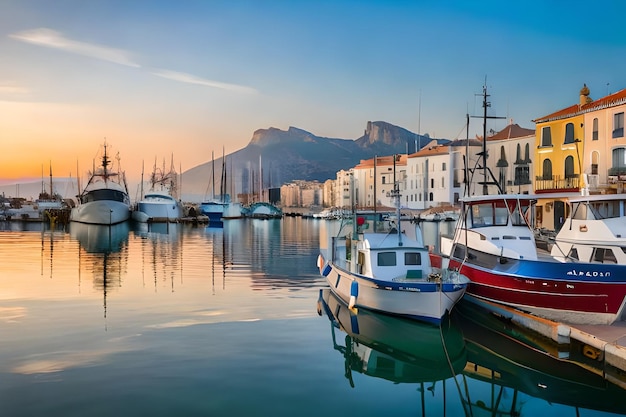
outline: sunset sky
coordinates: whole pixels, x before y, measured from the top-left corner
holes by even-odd
[[[492,105],[489,114],[511,118],[523,127],[534,128],[533,119],[578,102],[579,89],[586,83],[594,99],[626,87],[626,27],[623,23],[626,3],[619,1],[574,2],[570,1],[476,2],[435,1],[249,0],[162,1],[158,0],[0,0],[0,180],[38,178],[50,163],[56,176],[84,176],[104,139],[120,154],[122,166],[130,178],[139,179],[142,165],[174,157],[176,166],[185,170],[211,160],[211,152],[228,154],[247,146],[255,129],[298,127],[319,136],[355,139],[363,134],[367,121],[384,121],[439,138],[465,137],[465,114],[482,114],[480,94],[486,79]],[[482,121],[472,120],[471,135],[482,132]],[[497,131],[506,125],[505,119],[489,125]]]

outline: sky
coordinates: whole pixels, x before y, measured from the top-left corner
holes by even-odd
[[[490,95],[489,115],[503,118],[489,121],[489,129],[500,130],[511,120],[523,127],[534,128],[534,119],[579,102],[579,91],[586,83],[594,100],[626,87],[626,27],[621,20],[626,13],[626,3],[620,0],[576,1],[501,1],[248,0],[0,0],[0,184],[48,175],[50,165],[56,177],[84,177],[104,141],[120,156],[121,165],[131,181],[141,178],[142,165],[148,172],[154,163],[174,160],[175,167],[184,171],[211,160],[211,154],[232,153],[246,146],[257,129],[298,127],[321,137],[356,139],[362,136],[368,121],[383,121],[432,137],[452,139],[466,137],[466,115],[482,116],[482,92],[485,85]],[[470,136],[482,133],[482,119],[470,118]]]

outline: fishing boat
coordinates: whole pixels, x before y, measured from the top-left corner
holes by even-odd
[[[132,216],[135,220],[142,222],[177,222],[183,217],[183,210],[182,203],[177,199],[178,195],[178,176],[172,163],[169,170],[156,168],[156,162],[149,180],[149,190],[145,194],[141,200],[137,202],[137,206]]]
[[[462,215],[453,236],[441,236],[441,258],[436,254],[430,254],[433,264],[457,268],[471,280],[466,295],[478,301],[484,300],[499,303],[555,321],[576,324],[609,324],[621,319],[626,301],[626,255],[623,250],[626,246],[624,208],[625,195],[583,196],[570,198],[571,213],[551,243],[551,252],[539,250],[533,220],[533,206],[539,196],[494,194],[461,199]]]
[[[345,359],[345,376],[354,388],[353,372],[398,383],[414,383],[427,384],[445,380],[461,373],[466,365],[467,360],[463,335],[459,327],[455,325],[436,326],[422,322],[366,310],[353,311],[329,289],[321,289],[317,309],[320,316],[326,315],[331,323],[331,333],[334,349],[342,353]],[[338,343],[336,329],[346,333],[345,344]]]
[[[105,142],[100,167],[94,169],[84,189],[78,197],[78,205],[71,210],[70,221],[90,224],[113,225],[129,220],[131,216],[131,205],[124,173],[120,169],[118,157],[117,173],[110,167],[111,163],[107,151],[108,146]]]
[[[424,244],[419,225],[406,221],[401,221],[400,208],[400,195],[397,183],[393,191],[396,202],[396,216],[385,216],[383,222],[375,219],[372,223],[364,217],[359,217],[355,212],[351,220],[343,221],[338,233],[325,246],[318,258],[318,265],[321,274],[325,277],[332,291],[352,308],[363,308],[417,319],[438,324],[449,313],[464,294],[469,280],[456,270],[448,268],[436,268],[431,265],[428,249]],[[369,233],[370,225],[374,231]]]

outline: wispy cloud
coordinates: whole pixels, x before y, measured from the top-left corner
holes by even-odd
[[[190,74],[168,70],[158,70],[151,72],[155,75],[164,78],[185,83],[198,85],[221,89],[251,94],[256,94],[257,90],[251,87],[214,81],[201,78]]]
[[[133,61],[129,52],[122,50],[100,45],[73,40],[66,37],[61,32],[46,28],[33,29],[18,32],[8,35],[12,38],[24,42],[40,46],[57,49],[72,53],[90,57],[127,66],[138,68],[142,66]],[[225,83],[206,79],[186,73],[162,69],[157,69],[152,71],[153,75],[175,81],[236,92],[250,94],[255,94],[259,91],[251,87],[240,85]],[[15,93],[20,91],[0,84],[0,93],[5,92],[10,92]]]
[[[43,28],[38,28],[14,33],[9,35],[13,39],[45,47],[54,48],[81,55],[132,67],[140,67],[140,65],[132,61],[128,52],[123,50],[108,47],[100,45],[77,41],[64,37],[62,33],[51,29]]]

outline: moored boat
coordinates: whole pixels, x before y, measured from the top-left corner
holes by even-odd
[[[178,195],[178,176],[172,163],[170,170],[167,172],[157,169],[156,164],[150,177],[150,183],[149,190],[137,204],[136,210],[133,213],[133,218],[138,221],[143,222],[177,222],[183,217],[183,210],[182,203],[177,199]]]
[[[551,254],[538,249],[533,226],[533,205],[538,196],[497,194],[462,198],[462,214],[453,237],[442,236],[440,255],[431,254],[433,263],[457,268],[471,280],[466,295],[471,298],[490,301],[514,307],[554,321],[578,324],[610,324],[621,318],[626,302],[626,265],[623,260],[626,243],[623,238],[624,226],[617,226],[623,221],[625,194],[620,198],[590,196],[570,199],[574,208],[555,239]],[[597,218],[599,208],[610,206],[613,214],[609,217]],[[541,198],[549,197],[542,193]]]
[[[464,294],[469,280],[456,270],[447,268],[436,268],[431,265],[428,249],[424,244],[419,226],[413,223],[400,221],[399,196],[397,200],[397,217],[386,217],[385,221],[380,222],[376,220],[371,224],[362,217],[355,217],[352,221],[346,222],[337,235],[330,238],[330,243],[325,245],[329,250],[323,251],[318,258],[318,265],[320,272],[326,279],[332,291],[352,308],[363,308],[417,319],[438,324],[449,313]],[[402,227],[406,224],[411,224],[414,230]],[[364,232],[371,227],[376,230],[372,232]]]
[[[70,217],[71,221],[90,224],[111,225],[129,220],[131,213],[130,200],[124,174],[119,169],[119,160],[117,165],[118,172],[114,172],[110,167],[111,163],[107,153],[107,144],[105,143],[100,166],[91,173],[88,183],[78,197],[78,205],[71,210]]]

